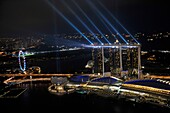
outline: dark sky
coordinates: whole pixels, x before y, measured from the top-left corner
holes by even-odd
[[[50,33],[65,33],[78,32],[74,29],[48,4],[47,0],[0,0],[0,34],[17,33],[43,33],[41,34]],[[169,23],[170,17],[170,9],[169,4],[167,0],[158,0],[154,1],[148,0],[90,0],[94,3],[110,22],[114,25],[114,22],[101,6],[99,5],[97,1],[100,1],[129,31],[133,33],[137,32],[141,32],[170,31]],[[59,11],[75,25],[82,31],[85,31],[85,28],[81,24],[70,11],[66,7],[61,1],[64,1],[64,0],[50,0]],[[78,5],[83,9],[88,16],[103,32],[108,32],[104,28],[101,22],[98,18],[100,18],[95,14],[95,10],[88,4],[88,0],[75,0]],[[75,12],[91,29],[95,31],[94,29],[83,15],[73,3],[72,0],[65,0],[65,3],[67,3]]]

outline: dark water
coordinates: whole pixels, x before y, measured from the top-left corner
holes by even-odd
[[[52,112],[57,113],[62,112],[82,113],[80,112],[92,113],[90,112],[101,113],[143,113],[145,112],[150,113],[148,112],[157,113],[168,113],[170,110],[169,108],[164,108],[159,106],[148,104],[137,104],[130,102],[122,100],[118,100],[113,98],[103,97],[93,94],[87,94],[73,93],[60,96],[52,94],[47,90],[48,86],[52,83],[48,82],[31,82],[23,84],[22,84],[16,87],[21,88],[26,88],[25,92],[16,98],[0,98],[0,112],[3,113],[24,113],[39,112],[37,113],[44,112],[48,113]]]

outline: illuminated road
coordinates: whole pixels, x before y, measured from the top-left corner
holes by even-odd
[[[144,77],[144,78],[157,79],[170,79],[170,76],[162,75],[147,75],[145,76]]]

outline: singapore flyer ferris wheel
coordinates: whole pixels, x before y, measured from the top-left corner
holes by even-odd
[[[18,54],[18,58],[19,66],[22,72],[25,73],[26,67],[26,60],[24,54],[24,53],[21,49]],[[23,67],[22,65],[23,63]],[[22,59],[22,60],[21,61],[21,59]]]

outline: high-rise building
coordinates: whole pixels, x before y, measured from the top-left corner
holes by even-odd
[[[127,76],[131,77],[132,76],[140,77],[138,75],[141,67],[140,60],[140,46],[134,45],[134,46],[116,45],[112,45],[108,46],[106,45],[102,46],[94,47],[92,50],[92,61],[94,62],[93,69],[94,70],[93,73],[98,73],[102,74],[106,72],[110,72],[111,75],[116,76],[122,77]]]

